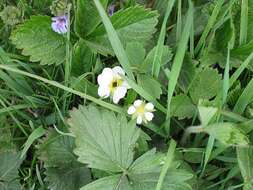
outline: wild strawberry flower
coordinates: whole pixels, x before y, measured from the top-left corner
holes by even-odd
[[[97,81],[99,85],[98,91],[98,95],[103,98],[107,98],[107,97],[111,96],[114,103],[117,104],[120,100],[120,99],[124,98],[127,92],[127,91],[130,87],[126,81],[121,77],[125,75],[125,74],[124,70],[119,66],[117,66],[113,68],[104,68],[101,74],[98,76]]]
[[[53,30],[54,31],[60,34],[63,34],[67,33],[68,29],[68,17],[65,15],[61,16],[52,17],[52,22],[51,26]]]
[[[145,103],[144,101],[140,100],[136,100],[133,105],[129,107],[127,112],[128,112],[129,115],[132,115],[132,119],[138,119],[136,120],[137,124],[142,124],[142,122],[146,123],[152,120],[154,116],[154,114],[152,112],[156,111],[154,109],[154,105],[151,103]]]

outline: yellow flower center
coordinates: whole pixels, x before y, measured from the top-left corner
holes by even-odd
[[[142,103],[141,105],[136,108],[136,112],[139,114],[144,114],[145,112],[145,103]]]
[[[114,78],[110,84],[109,86],[110,90],[110,92],[112,92],[113,93],[117,87],[121,86],[123,82],[123,80],[119,78]]]

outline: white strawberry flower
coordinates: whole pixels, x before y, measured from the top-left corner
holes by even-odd
[[[130,87],[126,81],[121,77],[125,75],[125,74],[124,70],[119,66],[117,66],[113,68],[104,68],[101,74],[98,76],[97,81],[99,85],[98,91],[98,95],[103,98],[113,97],[112,98],[113,102],[116,104],[120,101],[120,99],[124,98],[127,92],[127,91]]]
[[[154,116],[154,114],[152,112],[156,111],[154,109],[154,105],[151,103],[145,103],[144,101],[140,100],[136,100],[133,105],[128,108],[128,114],[133,116],[131,117],[134,119],[136,119],[137,124],[141,124],[142,122],[146,123],[152,120]]]

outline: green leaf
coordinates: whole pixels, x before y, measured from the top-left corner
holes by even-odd
[[[202,106],[198,106],[199,114],[199,116],[201,123],[202,126],[206,126],[210,123],[212,119],[214,119],[218,111],[218,108],[214,107],[208,107]]]
[[[140,133],[139,129],[134,126],[136,125],[132,123],[128,123],[126,118],[122,115],[117,116],[112,112],[105,110],[100,110],[93,106],[86,107],[81,105],[78,110],[74,110],[70,113],[71,117],[68,123],[71,127],[71,131],[72,131],[76,138],[76,145],[75,154],[78,155],[78,160],[83,163],[88,164],[89,167],[106,171],[117,172],[121,172],[126,170],[132,163],[134,154],[133,150]]]
[[[144,61],[146,53],[146,51],[142,44],[138,42],[129,42],[131,43],[127,43],[126,48],[126,52],[130,62],[131,66],[135,68],[140,68]]]
[[[241,130],[237,124],[233,123],[223,122],[225,123],[217,123],[204,127],[204,131],[221,142],[222,143],[229,146],[243,146],[248,145],[249,141],[244,131],[242,129]]]
[[[90,0],[77,0],[77,8],[75,18],[76,16],[75,23],[75,31],[80,37],[84,38],[95,30],[97,26],[101,23],[101,19],[94,4],[95,3]],[[108,0],[101,0],[102,5],[106,8],[107,6]]]
[[[141,70],[145,72],[150,72],[151,74],[152,69],[152,65],[154,58],[157,47],[155,46],[147,55],[142,65],[142,69]],[[170,61],[171,61],[173,55],[170,47],[168,46],[163,46],[162,52],[161,63],[160,61],[161,66],[163,66],[169,62]]]
[[[121,189],[124,190],[154,190],[156,186],[161,168],[162,162],[163,164],[164,155],[160,154],[157,154],[155,150],[153,149],[144,154],[136,160],[129,169],[128,175],[116,175],[100,179],[80,189],[83,190],[117,190]],[[189,173],[184,170],[171,168],[170,167],[165,178],[162,190],[168,190],[166,189],[175,190],[180,190],[178,189],[187,190],[191,190],[191,187],[187,183],[188,180],[192,178],[192,174]]]
[[[162,90],[161,85],[160,83],[150,76],[146,75],[138,75],[138,85],[140,86],[154,98],[152,99],[159,99],[161,94],[162,94]]]
[[[20,158],[21,153],[14,151],[16,150],[9,150],[7,151],[1,151],[0,154],[0,189],[3,190],[14,190],[21,189],[21,184],[20,186],[19,179],[18,170],[23,160],[23,159]]]
[[[22,49],[22,54],[26,56],[30,56],[30,61],[34,62],[38,62],[42,65],[61,64],[65,59],[65,40],[63,36],[58,34],[51,29],[51,18],[47,16],[32,16],[31,19],[27,20],[24,24],[20,25],[11,35],[11,39],[18,49]]]
[[[25,157],[24,156],[28,150],[35,140],[39,138],[45,134],[46,132],[46,130],[44,128],[40,127],[36,129],[31,133],[26,142],[24,145],[24,147],[22,151],[21,157]]]
[[[178,81],[178,84],[182,90],[186,93],[187,93],[192,82],[195,78],[197,76],[195,76],[197,72],[196,66],[194,62],[188,53],[187,55],[186,53],[184,60],[180,73]]]
[[[187,95],[183,94],[180,94],[173,97],[171,103],[171,116],[178,117],[178,119],[192,118],[196,113],[197,111],[196,106],[194,106],[191,100]]]
[[[73,56],[72,60],[71,71],[74,76],[79,76],[87,72],[89,72],[94,65],[96,60],[96,56],[91,50],[85,43],[84,41],[80,40],[75,44],[73,52]]]
[[[40,160],[45,163],[46,173],[45,171],[46,176],[45,180],[49,189],[54,190],[80,190],[78,189],[91,181],[91,175],[89,169],[83,164],[77,162],[77,157],[74,155],[73,150],[75,146],[73,137],[65,136],[60,135],[54,132],[49,132],[48,136],[44,139],[38,147],[39,156]]]
[[[124,10],[121,10],[115,13],[111,18],[111,22],[123,46],[126,47],[126,44],[130,42],[139,42],[145,46],[152,37],[152,34],[155,33],[156,29],[155,27],[158,22],[158,16],[156,11],[151,11],[141,6],[136,6],[134,7],[130,7]],[[112,46],[108,39],[110,35],[106,34],[104,26],[98,27],[86,41],[87,45],[93,49],[95,49],[101,54],[105,55],[109,54],[114,55],[114,52],[117,56],[117,52],[113,47],[114,51],[113,53]]]
[[[240,147],[241,148],[237,148],[237,155],[238,163],[241,171],[242,177],[243,175],[245,185],[244,186],[244,190],[252,190],[253,188],[253,153],[253,148],[251,147],[244,148]]]
[[[195,78],[192,83],[189,91],[190,93],[191,99],[192,97],[193,102],[197,104],[200,99],[210,99],[216,96],[222,89],[222,80],[221,76],[216,69],[208,68],[207,68],[200,71]]]

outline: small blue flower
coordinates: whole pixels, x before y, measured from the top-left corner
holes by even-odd
[[[115,8],[116,6],[112,4],[112,6],[111,4],[108,8],[108,15],[111,16],[114,14],[115,10]]]
[[[52,20],[52,24],[51,26],[53,30],[54,31],[60,34],[64,34],[67,33],[68,29],[68,17],[65,15],[61,16],[53,17]]]

